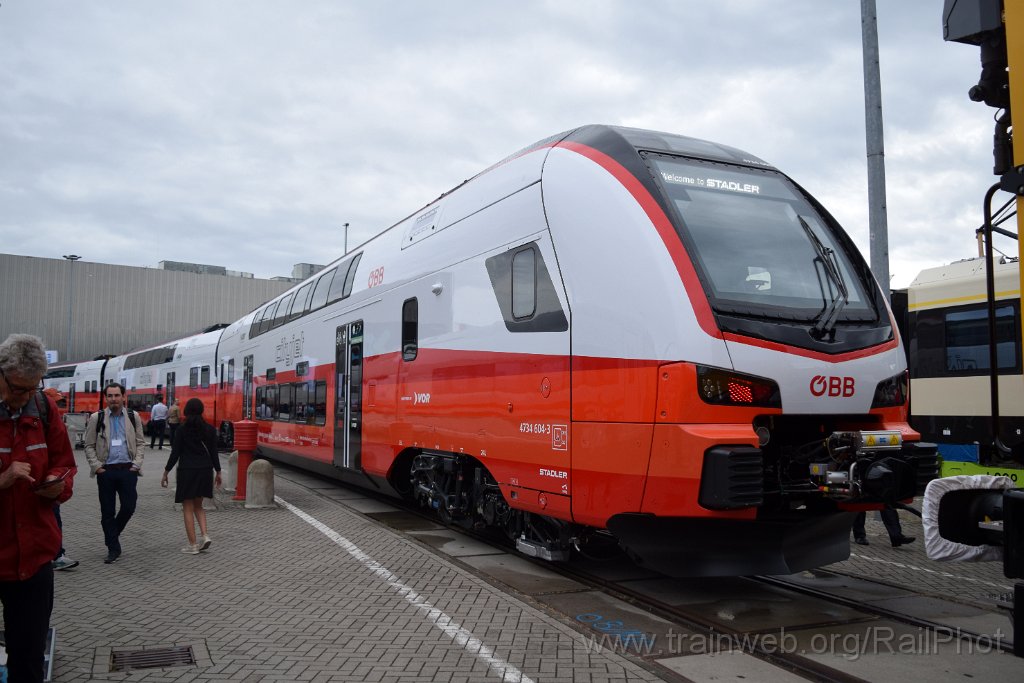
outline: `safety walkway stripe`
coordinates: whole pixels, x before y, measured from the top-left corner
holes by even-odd
[[[407,601],[425,614],[428,620],[436,626],[457,644],[487,664],[489,670],[501,677],[507,683],[534,683],[534,681],[511,664],[496,656],[493,650],[443,612],[433,606],[413,589],[405,584],[389,570],[364,552],[356,545],[323,523],[276,495],[275,500],[280,506],[289,510],[322,533],[392,587]]]

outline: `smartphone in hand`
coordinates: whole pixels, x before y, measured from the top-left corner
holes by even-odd
[[[71,470],[65,470],[58,478],[50,480],[45,480],[35,484],[33,487],[33,490],[38,490],[52,486],[57,484],[65,480],[69,475]]]

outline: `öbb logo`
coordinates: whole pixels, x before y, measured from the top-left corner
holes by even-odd
[[[813,395],[819,397],[827,394],[830,397],[850,397],[854,395],[855,391],[855,378],[847,376],[829,376],[815,375],[810,382],[810,390]]]

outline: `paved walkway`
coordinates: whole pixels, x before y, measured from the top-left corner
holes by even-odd
[[[658,677],[610,651],[589,652],[580,634],[559,621],[335,501],[278,478],[277,495],[289,505],[262,511],[226,505],[208,512],[212,549],[195,557],[179,552],[186,543],[181,512],[174,508],[172,491],[159,488],[160,473],[169,450],[147,452],[137,512],[122,537],[123,555],[117,563],[105,565],[96,488],[80,451],[75,497],[62,507],[67,554],[82,562],[77,569],[56,573],[56,602],[52,622],[57,634],[55,681],[116,680],[177,681],[204,680],[253,681],[655,681]],[[178,646],[191,646],[197,665],[111,673],[111,653]]]

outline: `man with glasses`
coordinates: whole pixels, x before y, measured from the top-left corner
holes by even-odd
[[[61,536],[52,506],[70,499],[76,466],[71,444],[55,403],[38,389],[47,367],[45,348],[41,340],[31,335],[11,334],[0,346],[0,598],[3,608],[8,674],[10,681],[44,681],[44,653],[54,597],[53,558],[61,545]]]
[[[120,557],[122,550],[119,538],[135,510],[137,501],[137,484],[141,471],[145,441],[141,420],[131,409],[124,407],[125,389],[120,383],[110,383],[104,389],[105,409],[91,415],[87,423],[84,440],[86,456],[92,475],[96,477],[101,511],[101,523],[108,552],[104,562],[110,565]],[[121,507],[117,511],[118,500]]]

